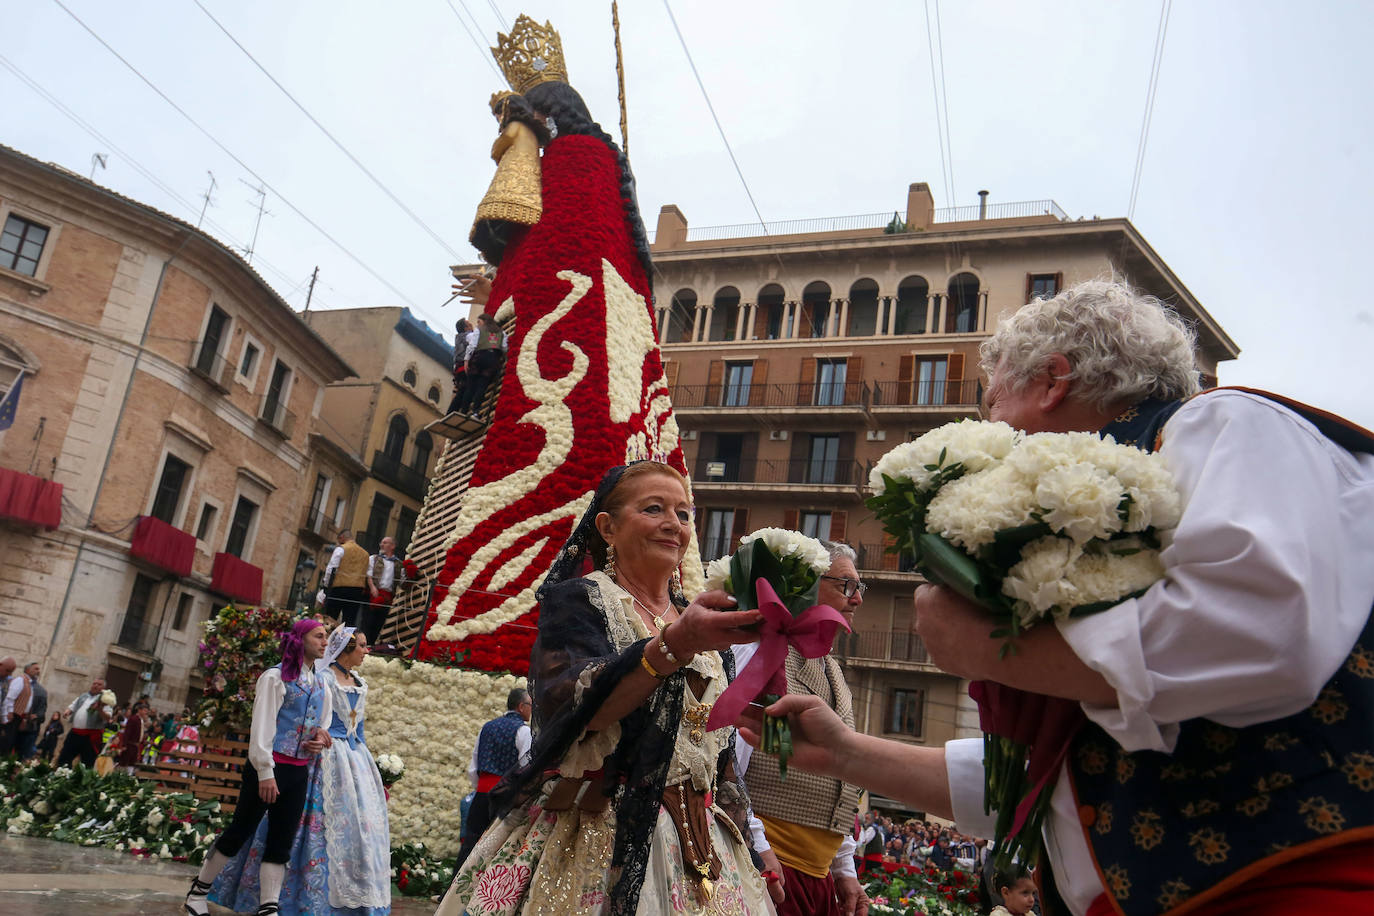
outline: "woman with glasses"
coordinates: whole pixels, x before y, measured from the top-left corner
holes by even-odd
[[[736,740],[737,765],[744,778],[752,804],[750,823],[755,848],[764,860],[769,890],[780,915],[863,913],[867,900],[855,872],[853,826],[857,818],[859,788],[833,779],[799,774],[793,769],[783,782],[776,760],[764,759],[750,765],[751,757],[761,753]],[[845,721],[853,724],[852,698],[840,664],[829,655],[809,660],[789,646],[786,668],[788,692],[817,695]],[[837,609],[851,627],[867,586],[857,576],[855,551],[847,545],[822,541],[831,556],[831,566],[820,578],[817,602]],[[733,647],[739,669],[752,657],[756,644]]]

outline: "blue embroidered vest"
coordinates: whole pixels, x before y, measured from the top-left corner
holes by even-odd
[[[483,726],[479,735],[477,750],[477,765],[479,772],[503,776],[518,763],[518,754],[515,743],[515,734],[524,723],[519,711],[507,711],[503,716],[488,722]]]
[[[1068,766],[1084,832],[1099,874],[1118,911],[1129,916],[1181,913],[1214,898],[1263,871],[1320,849],[1374,836],[1374,622],[1368,622],[1347,659],[1309,708],[1289,717],[1234,729],[1201,718],[1182,722],[1174,753],[1125,752],[1101,729],[1090,722],[1073,742]],[[1164,422],[1179,403],[1146,402],[1104,427],[1103,433],[1152,451]],[[1310,420],[1302,405],[1272,397]],[[1358,441],[1330,437],[1347,448]],[[1374,451],[1373,439],[1361,451]]]
[[[325,687],[313,672],[308,673],[303,668],[296,680],[284,683],[285,695],[277,716],[276,728],[272,748],[275,753],[298,758],[307,756],[302,747],[320,723]],[[307,677],[309,682],[303,683]]]

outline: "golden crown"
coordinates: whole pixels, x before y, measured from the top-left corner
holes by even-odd
[[[509,35],[497,34],[497,46],[490,50],[512,89],[522,94],[538,84],[550,81],[568,82],[568,76],[559,34],[548,22],[541,26],[524,14],[517,18]]]

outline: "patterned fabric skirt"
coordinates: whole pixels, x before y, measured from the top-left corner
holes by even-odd
[[[379,773],[365,744],[351,749],[347,741],[338,737],[310,768],[303,818],[290,852],[279,901],[283,916],[387,916],[391,910],[390,843],[384,795]],[[215,883],[209,899],[236,912],[254,912],[259,904],[259,874],[268,823],[264,816],[254,836],[225,867]]]
[[[529,811],[513,813],[487,831],[455,880],[435,916],[527,916],[601,913],[617,876],[610,868],[615,830],[615,811],[589,812],[575,808],[551,812],[534,805]],[[713,808],[712,839],[722,867],[711,902],[700,901],[695,878],[686,872],[678,833],[667,811],[660,809],[653,836],[648,867],[637,908],[639,916],[686,914],[695,916],[763,916],[774,912],[763,880],[755,870],[740,835],[719,808]]]

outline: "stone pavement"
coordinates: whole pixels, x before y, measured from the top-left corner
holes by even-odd
[[[89,847],[0,833],[0,916],[181,916],[181,904],[195,868],[187,864],[147,860],[99,847]],[[436,907],[426,899],[396,896],[391,912],[397,916],[430,916]],[[232,911],[212,906],[212,913],[225,916]]]

